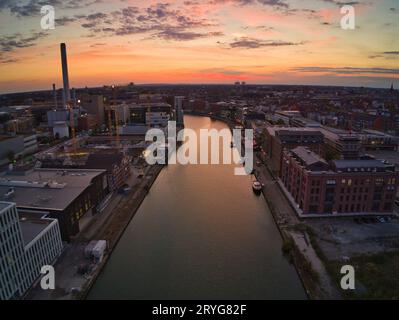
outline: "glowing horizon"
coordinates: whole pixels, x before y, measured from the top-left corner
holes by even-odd
[[[98,86],[115,83],[215,84],[245,81],[250,84],[286,84],[388,87],[399,84],[399,47],[397,36],[399,29],[399,8],[396,0],[370,0],[356,1],[356,30],[344,30],[340,28],[340,1],[334,0],[188,0],[171,1],[164,3],[153,1],[116,0],[110,1],[101,0],[65,1],[57,0],[47,1],[56,8],[56,30],[43,31],[40,27],[40,1],[14,0],[0,1],[0,93],[37,90],[50,90],[53,82],[60,88],[62,82],[59,43],[67,43],[70,81],[72,87]]]

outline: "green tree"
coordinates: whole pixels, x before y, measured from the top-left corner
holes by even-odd
[[[280,126],[284,126],[285,124],[285,123],[282,119],[278,119],[278,122],[277,120],[276,125]]]
[[[10,161],[8,162],[13,162],[15,159],[15,152],[13,150],[9,150],[7,153],[7,159]]]

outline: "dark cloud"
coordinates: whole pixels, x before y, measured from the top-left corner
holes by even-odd
[[[5,52],[11,52],[15,50],[15,49],[22,48],[30,47],[36,44],[36,43],[39,39],[44,37],[48,34],[44,32],[34,32],[28,36],[24,36],[18,33],[17,33],[13,35],[9,35],[1,36],[0,39],[0,51]]]
[[[268,40],[263,40],[252,38],[247,37],[243,37],[236,40],[229,44],[231,48],[240,48],[255,49],[265,47],[270,47],[289,46],[293,46],[305,44],[303,42],[297,43],[284,41]]]
[[[321,0],[325,2],[334,4],[339,6],[350,5],[356,5],[360,3],[359,1],[347,1],[331,0]]]
[[[377,52],[372,54],[368,56],[369,59],[373,59],[380,58],[388,60],[397,59],[396,55],[397,56],[399,56],[399,51],[386,51],[384,52]]]
[[[56,8],[63,9],[75,9],[84,8],[96,4],[100,3],[104,0],[30,0],[26,1],[22,0],[0,0],[0,11],[4,10],[8,10],[16,16],[20,17],[39,16],[41,7],[47,5],[51,5]]]
[[[381,68],[377,67],[371,68],[364,67],[366,68],[344,67],[337,68],[327,67],[297,67],[292,69],[292,71],[306,72],[319,73],[326,73],[343,74],[347,75],[354,74],[384,74],[399,75],[399,69],[393,68]]]
[[[181,41],[222,35],[217,31],[197,31],[196,28],[210,28],[218,26],[215,22],[207,19],[194,17],[190,14],[181,10],[174,9],[167,3],[160,3],[141,9],[130,6],[107,14],[103,13],[95,13],[85,16],[80,16],[79,19],[82,27],[90,31],[89,37],[115,36],[123,36],[135,34],[141,34],[149,33],[150,37],[168,40],[174,40]]]
[[[0,52],[0,64],[6,64],[18,62],[18,60],[14,58],[7,56]]]
[[[166,40],[185,41],[199,39],[199,38],[212,37],[223,36],[223,32],[210,32],[206,33],[194,32],[188,32],[172,30],[165,30],[163,31],[158,33],[153,36],[159,38]]]
[[[258,0],[259,3],[263,5],[279,7],[286,8],[290,7],[289,6],[286,2],[279,0]]]
[[[55,25],[58,26],[65,26],[69,24],[78,20],[78,18],[74,17],[69,17],[63,16],[65,17],[57,18],[55,20]]]
[[[370,59],[382,58],[383,56],[384,55],[375,54],[377,55],[371,55],[367,57]]]
[[[265,6],[269,6],[273,7],[277,9],[287,9],[289,8],[289,4],[284,0],[211,0],[207,2],[209,3],[207,4],[215,4],[232,3],[238,6],[245,6],[249,5],[260,4]],[[189,6],[192,1],[187,1]]]
[[[244,26],[241,28],[245,30],[252,29],[256,29],[265,31],[269,31],[274,30],[274,28],[269,26],[261,25],[257,26],[253,26],[255,27],[249,26]]]

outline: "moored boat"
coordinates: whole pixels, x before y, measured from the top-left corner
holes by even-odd
[[[258,181],[254,181],[252,186],[253,190],[256,194],[260,194],[262,190],[262,184]]]

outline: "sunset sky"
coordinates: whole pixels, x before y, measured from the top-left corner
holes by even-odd
[[[51,89],[52,83],[62,86],[59,42],[66,42],[68,50],[70,82],[72,87],[92,86],[133,82],[138,84],[151,83],[232,83],[239,80],[255,84],[322,84],[382,87],[399,86],[399,0],[360,0],[356,1],[332,0],[184,0],[169,1],[107,0],[0,0],[0,93],[46,89]],[[341,15],[340,8],[346,2],[351,2],[356,11],[356,30],[343,30],[340,26]],[[47,4],[54,5],[56,12],[56,29],[45,31],[40,28],[40,7]]]

